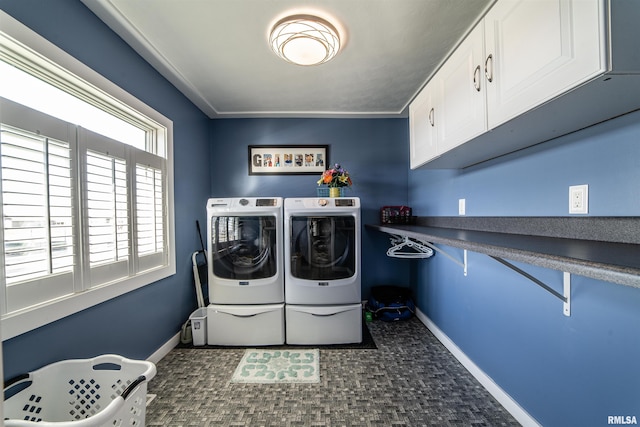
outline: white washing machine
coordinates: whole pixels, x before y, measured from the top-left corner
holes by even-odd
[[[336,344],[360,342],[362,338],[361,281],[361,239],[360,198],[338,198],[286,198],[284,204],[285,256],[286,342],[292,344]]]
[[[263,304],[284,302],[284,282],[282,248],[283,243],[282,214],[283,198],[227,198],[225,199],[209,199],[207,207],[208,229],[208,281],[210,302],[214,304]]]
[[[207,203],[207,219],[208,281],[210,305],[208,309],[207,324],[208,345],[275,345],[284,343],[284,283],[283,260],[283,199],[278,197],[268,198],[231,198],[209,199]]]

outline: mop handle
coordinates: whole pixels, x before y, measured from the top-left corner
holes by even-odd
[[[207,256],[204,245],[202,237],[201,229],[200,228],[199,222],[200,221],[196,220],[196,224],[200,240],[201,244],[202,251],[204,256],[205,262],[207,262]]]

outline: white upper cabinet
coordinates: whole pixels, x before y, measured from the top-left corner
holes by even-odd
[[[528,147],[640,108],[640,56],[637,49],[637,41],[640,37],[640,0],[498,0],[451,55],[410,105],[411,169],[424,165],[430,168],[457,168],[466,167]]]
[[[482,61],[484,40],[483,28],[480,24],[451,56],[409,106],[410,136],[410,167],[414,169],[435,158],[462,143],[482,133],[487,129],[484,82],[478,63]]]
[[[438,107],[439,113],[436,117],[437,128],[438,154],[446,152],[466,141],[479,135],[487,130],[486,105],[485,96],[486,92],[484,76],[481,66],[484,56],[484,46],[483,23],[480,23],[461,44],[450,57],[437,73],[434,79],[436,84],[439,102]]]
[[[488,105],[488,125],[490,129],[565,92],[605,71],[605,54],[602,3],[597,1],[573,0],[537,0],[533,1],[499,0],[485,17],[486,58],[484,62]]]
[[[437,156],[436,142],[435,117],[435,106],[431,86],[427,86],[419,93],[409,107],[410,135],[410,168],[414,169],[422,165]]]

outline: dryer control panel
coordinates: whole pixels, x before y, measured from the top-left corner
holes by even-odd
[[[273,206],[278,206],[278,202],[277,199],[256,199],[256,207]]]
[[[355,203],[353,199],[344,199],[340,198],[342,199],[335,199],[335,206],[338,207],[350,207],[355,206]]]
[[[297,209],[338,208],[357,209],[360,207],[359,198],[356,197],[352,198],[326,198],[323,197],[319,198],[289,198],[285,199],[285,209]]]

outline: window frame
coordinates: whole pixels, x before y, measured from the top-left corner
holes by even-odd
[[[10,313],[6,312],[5,288],[0,289],[3,301],[0,305],[2,341],[7,340],[60,319],[176,274],[174,198],[173,122],[155,110],[19,22],[0,9],[0,20],[3,24],[0,36],[25,47],[32,52],[30,59],[46,65],[46,73],[50,76],[62,71],[72,74],[82,80],[77,85],[78,94],[95,96],[114,113],[121,108],[130,117],[138,117],[147,128],[151,127],[153,141],[147,142],[155,144],[154,151],[160,156],[165,158],[166,200],[167,211],[165,244],[167,261],[165,266],[148,270],[122,280],[95,287],[83,286],[84,290]],[[4,240],[0,229],[0,239]]]

